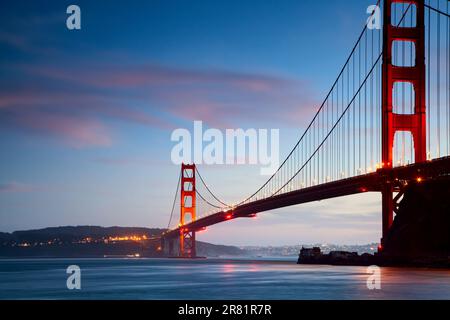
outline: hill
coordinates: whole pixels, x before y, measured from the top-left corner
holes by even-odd
[[[65,257],[87,257],[91,258],[98,257],[161,257],[160,243],[157,238],[166,230],[157,228],[128,227],[72,226],[63,226],[32,230],[18,231],[10,233],[0,233],[0,258],[15,258],[42,257],[46,258]],[[244,255],[245,251],[236,247],[216,245],[197,241],[198,255],[211,257]]]

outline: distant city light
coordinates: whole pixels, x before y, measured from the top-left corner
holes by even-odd
[[[109,237],[108,240],[111,241],[141,241],[146,240],[149,238],[145,235],[140,236],[136,235],[132,235],[130,236],[123,236]],[[88,239],[90,240],[86,242],[90,242],[91,239]]]

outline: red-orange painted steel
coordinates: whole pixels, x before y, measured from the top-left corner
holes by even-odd
[[[426,129],[425,54],[425,45],[424,0],[384,0],[383,48],[382,87],[382,160],[385,168],[393,168],[393,158],[394,136],[397,131],[408,131],[412,133],[414,148],[415,162],[426,162]],[[413,86],[415,94],[414,114],[398,114],[393,112],[393,91],[395,82],[408,82]],[[394,41],[410,41],[415,45],[416,59],[414,66],[409,67],[393,65],[392,50]],[[392,7],[394,3],[407,3],[416,6],[416,23],[414,27],[393,26],[391,17]],[[386,235],[393,221],[393,185],[387,182],[382,188],[382,213],[383,237]]]
[[[181,167],[181,199],[180,222],[179,226],[180,234],[179,256],[184,257],[196,257],[195,230],[190,230],[184,227],[187,221],[186,218],[189,214],[191,222],[189,223],[196,221],[196,199],[195,168],[195,164],[185,164],[183,163]]]

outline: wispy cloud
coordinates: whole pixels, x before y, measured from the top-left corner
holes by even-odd
[[[59,137],[72,147],[79,148],[95,146],[110,146],[112,143],[112,135],[108,129],[100,122],[93,119],[79,118],[65,115],[36,113],[29,113],[17,119],[19,124],[29,129],[37,132]]]
[[[140,157],[98,157],[94,159],[94,163],[95,162],[108,165],[129,166],[127,165],[140,165],[147,166],[154,165],[157,163],[155,160],[147,159]]]
[[[37,188],[33,186],[13,181],[13,182],[0,183],[0,193],[16,193],[31,192],[37,190]]]
[[[13,127],[53,136],[73,147],[107,147],[114,143],[113,135],[117,130],[109,120],[120,121],[133,125],[145,126],[154,129],[175,129],[180,121],[203,120],[207,126],[234,128],[247,125],[278,128],[284,126],[300,127],[316,108],[312,93],[307,83],[297,80],[271,75],[220,70],[179,68],[150,64],[143,65],[119,66],[109,63],[104,63],[94,66],[87,63],[79,66],[59,66],[18,64],[6,67],[8,72],[14,72],[22,77],[19,81],[8,83],[6,88],[0,89],[0,124],[9,124]]]
[[[23,68],[25,72],[48,79],[62,81],[93,90],[110,91],[140,100],[150,111],[169,114],[174,117],[186,120],[202,120],[214,125],[236,125],[239,120],[247,120],[285,124],[299,126],[317,107],[312,88],[307,82],[273,75],[229,71],[225,70],[210,70],[168,67],[159,65],[146,64],[123,67],[114,65],[101,65],[93,67],[84,66],[70,69],[45,66],[35,66]]]
[[[148,64],[144,65],[133,65],[124,67],[115,65],[104,65],[99,67],[86,69],[82,68],[63,69],[46,66],[28,68],[32,73],[56,79],[71,81],[107,88],[127,88],[141,86],[170,85],[170,86],[183,85],[208,84],[218,84],[232,86],[249,91],[258,92],[268,92],[278,88],[291,84],[291,80],[286,79],[279,77],[267,75],[237,72],[222,70],[209,70],[182,68],[177,68],[153,64]]]
[[[50,136],[63,142],[68,146],[77,148],[97,146],[106,147],[114,143],[115,130],[108,122],[114,120],[136,125],[166,129],[170,127],[169,123],[135,107],[128,105],[124,101],[103,95],[80,92],[55,92],[45,88],[20,88],[1,95],[0,100],[0,112],[1,116],[0,125],[7,125],[11,128],[24,130],[32,133]]]

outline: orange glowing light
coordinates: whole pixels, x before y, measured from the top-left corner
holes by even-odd
[[[141,241],[146,240],[149,238],[145,235],[140,236],[138,235],[132,235],[130,236],[122,236],[110,237],[106,240],[113,241]]]
[[[416,179],[418,183],[422,182],[424,180],[420,177],[419,177]]]

